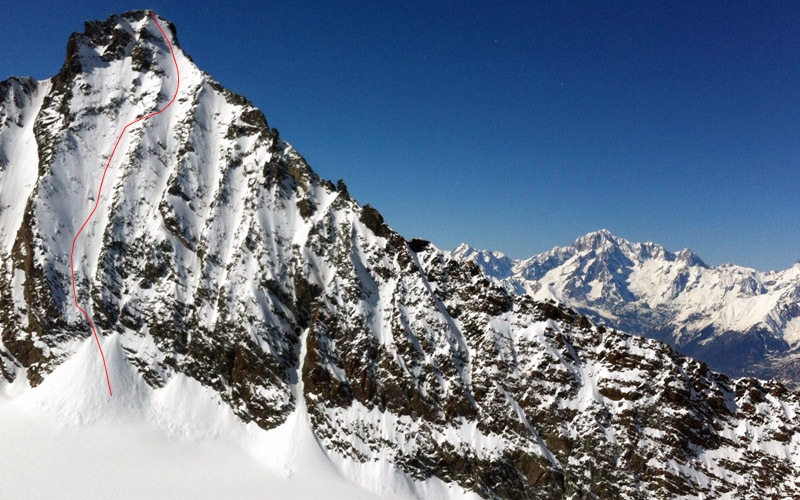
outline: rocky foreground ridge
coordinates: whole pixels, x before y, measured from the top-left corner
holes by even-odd
[[[247,99],[230,92],[196,67],[177,42],[174,26],[163,20],[175,47],[182,87],[173,107],[133,128],[120,145],[96,215],[76,247],[79,301],[87,307],[104,339],[112,339],[124,355],[116,361],[136,368],[137,377],[156,389],[180,373],[208,386],[241,418],[269,430],[302,406],[308,410],[308,424],[328,454],[358,463],[386,461],[413,479],[437,478],[457,484],[485,498],[786,498],[800,495],[800,400],[780,383],[726,377],[656,341],[597,326],[576,311],[507,290],[491,281],[478,265],[456,258],[423,240],[407,240],[387,226],[378,211],[353,200],[344,184],[322,180]],[[9,78],[0,86],[0,384],[27,382],[33,391],[91,332],[72,304],[68,258],[72,238],[94,201],[98,176],[119,125],[160,108],[172,95],[176,77],[167,46],[145,10],[93,22],[69,39],[65,66],[52,79]],[[96,383],[105,391],[101,372]]]

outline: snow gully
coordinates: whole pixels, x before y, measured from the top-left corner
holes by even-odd
[[[70,257],[70,265],[71,269],[73,297],[75,305],[81,312],[88,321],[100,353],[110,396],[113,396],[113,393],[105,357],[95,325],[86,310],[81,307],[78,302],[75,281],[75,269],[73,261],[75,250],[75,244],[84,229],[90,221],[98,207],[103,186],[106,175],[115,153],[125,133],[130,126],[154,116],[160,114],[172,105],[177,97],[180,86],[180,75],[176,57],[171,42],[162,28],[154,12],[150,12],[152,18],[168,45],[175,66],[177,81],[175,91],[171,100],[162,109],[146,115],[126,124],[116,141],[103,172],[95,201],[94,207],[73,239]]]

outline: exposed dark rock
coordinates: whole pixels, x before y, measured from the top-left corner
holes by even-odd
[[[368,204],[361,209],[361,222],[377,236],[380,237],[388,238],[392,233],[391,229],[386,225],[382,216],[375,208]]]

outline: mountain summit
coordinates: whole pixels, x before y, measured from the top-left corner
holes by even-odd
[[[146,10],[86,24],[85,32],[71,36],[63,69],[51,79],[12,78],[0,83],[0,413],[10,408],[54,413],[62,425],[123,425],[146,420],[177,440],[191,439],[200,425],[229,446],[243,446],[288,476],[310,466],[330,469],[381,495],[426,498],[641,498],[750,496],[775,499],[798,495],[800,399],[778,383],[730,379],[658,342],[596,325],[571,309],[510,292],[488,280],[476,263],[457,258],[423,240],[406,240],[387,225],[377,210],[353,201],[344,186],[321,179],[246,98],[230,92],[196,67],[169,30],[181,75],[181,92],[169,110],[131,128],[122,140],[106,180],[98,211],[76,247],[79,302],[86,305],[99,328],[115,396],[109,398],[87,324],[73,306],[68,255],[73,236],[92,206],[104,163],[121,125],[160,108],[174,89],[174,65]],[[610,235],[589,237],[581,249],[559,249],[540,266],[563,260],[583,265],[601,284],[567,282],[602,296],[609,282],[621,301],[635,291],[614,277],[629,272],[632,255],[645,247],[605,244]],[[25,466],[46,476],[48,459],[28,459]],[[143,497],[144,485],[114,491],[114,496]],[[11,485],[23,497],[41,484]],[[34,453],[53,441],[14,452]],[[63,482],[95,485],[83,476]]]

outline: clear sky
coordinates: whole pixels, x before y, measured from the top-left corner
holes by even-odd
[[[732,262],[764,270],[786,268],[800,258],[800,2],[595,2],[376,2],[336,2],[182,1],[141,3],[87,0],[76,2],[30,0],[1,3],[0,76],[29,75],[42,79],[55,75],[62,63],[69,33],[83,30],[83,22],[136,8],[150,8],[176,24],[181,45],[200,67],[227,87],[251,99],[324,178],[345,180],[353,197],[378,208],[390,224],[406,236],[427,238],[445,250],[465,241],[477,247],[504,251],[512,257],[524,257],[564,244],[589,231],[604,228],[633,241],[656,241],[673,251],[689,246],[710,264]]]

